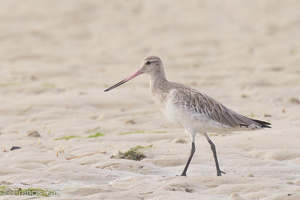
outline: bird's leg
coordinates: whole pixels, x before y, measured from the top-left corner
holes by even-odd
[[[221,172],[219,165],[217,156],[216,149],[214,144],[210,139],[207,134],[206,132],[205,135],[205,136],[211,147],[211,151],[212,150],[215,162],[217,171],[217,176],[223,176],[221,175],[226,173],[222,171]]]
[[[186,173],[190,163],[194,154],[196,149],[195,148],[195,144],[193,141],[192,144],[190,155],[188,159],[185,167],[181,175],[182,176],[186,176]]]

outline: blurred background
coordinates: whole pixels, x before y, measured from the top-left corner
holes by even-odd
[[[72,92],[78,95],[91,94],[89,98],[97,108],[108,108],[109,104],[104,105],[98,102],[108,102],[112,96],[117,96],[117,92],[105,96],[102,90],[127,76],[139,66],[141,60],[149,55],[157,55],[162,58],[169,79],[189,85],[205,91],[217,98],[223,98],[225,103],[232,101],[230,93],[237,92],[240,99],[235,100],[241,103],[250,101],[247,97],[255,96],[254,101],[261,100],[274,103],[279,107],[278,113],[282,112],[286,103],[298,104],[300,83],[300,54],[299,50],[300,46],[300,4],[298,0],[279,1],[281,0],[250,1],[246,0],[220,1],[195,0],[186,2],[167,0],[137,0],[119,1],[79,0],[58,2],[50,0],[30,0],[25,3],[18,1],[2,1],[0,8],[0,88],[2,92],[2,104],[15,102],[15,106],[28,95],[49,93]],[[148,96],[148,81],[138,79],[129,86]],[[121,95],[127,95],[127,91],[118,90]],[[146,105],[152,105],[151,97]],[[216,91],[220,85],[225,88]],[[140,94],[132,97],[139,98]]]
[[[225,1],[218,1],[194,0],[186,2],[167,0],[132,0],[124,1],[114,0],[110,1],[88,0],[63,1],[59,2],[48,0],[43,1],[31,0],[26,3],[17,0],[1,2],[0,25],[0,53],[1,65],[21,66],[25,67],[35,65],[43,66],[60,67],[71,65],[83,67],[96,66],[100,68],[110,65],[129,63],[135,64],[147,55],[156,54],[177,66],[207,66],[223,61],[225,65],[250,65],[255,67],[263,65],[276,66],[296,65],[300,61],[296,58],[299,53],[299,40],[300,26],[299,1],[295,0],[282,1],[278,0],[252,1],[243,0]]]

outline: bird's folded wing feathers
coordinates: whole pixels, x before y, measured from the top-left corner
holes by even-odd
[[[247,128],[250,126],[259,126],[256,128],[264,127],[268,127],[269,123],[257,120],[254,120],[237,113],[221,104],[221,103],[206,95],[196,90],[189,88],[179,90],[176,94],[178,100],[177,103],[181,103],[185,107],[190,110],[197,113],[203,114],[220,123],[226,125],[230,127],[243,127]]]

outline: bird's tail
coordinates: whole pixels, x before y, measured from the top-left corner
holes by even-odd
[[[261,128],[271,128],[271,123],[259,120],[248,118],[255,122],[259,124],[260,126],[261,124]]]

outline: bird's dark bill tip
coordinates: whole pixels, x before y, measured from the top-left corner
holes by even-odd
[[[110,91],[111,90],[127,82],[128,80],[125,79],[112,86],[104,90],[104,92]]]
[[[103,91],[106,92],[112,89],[110,88],[108,88]]]
[[[107,92],[111,90],[112,89],[114,88],[112,87],[105,89],[104,92]]]

